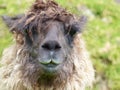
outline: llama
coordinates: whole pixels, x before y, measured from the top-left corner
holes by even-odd
[[[30,9],[26,14],[14,17],[12,17],[4,16],[3,19],[7,25],[10,29],[10,31],[13,35],[15,40],[15,43],[8,48],[4,50],[3,55],[1,59],[0,76],[0,90],[85,90],[86,85],[87,86],[91,86],[93,82],[94,78],[94,70],[87,51],[85,47],[84,41],[82,38],[82,34],[83,26],[84,28],[86,22],[86,18],[83,16],[80,17],[80,19],[77,18],[72,14],[68,12],[60,6],[55,2],[51,0],[36,0],[35,2]]]

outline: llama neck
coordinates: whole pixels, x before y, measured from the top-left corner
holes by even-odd
[[[76,77],[71,77],[71,79],[69,79],[66,83],[62,82],[65,83],[60,85],[61,86],[54,86],[54,85],[50,87],[48,87],[44,86],[44,85],[39,87],[35,87],[32,89],[30,90],[85,90],[84,86],[79,79],[78,81],[77,78],[79,77],[74,76]]]

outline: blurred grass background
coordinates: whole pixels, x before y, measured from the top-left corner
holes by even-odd
[[[87,47],[90,53],[96,72],[96,78],[95,83],[92,90],[120,90],[120,0],[56,0],[60,5],[66,8],[71,12],[77,15],[78,16],[82,14],[86,15],[88,18],[87,28],[86,29],[83,34],[84,38],[86,41]],[[29,8],[29,7],[33,2],[33,0],[0,0],[0,15],[8,15],[13,16],[18,14],[25,13]],[[13,41],[12,35],[11,35],[2,20],[0,18],[0,57],[2,54],[3,49],[9,46]]]

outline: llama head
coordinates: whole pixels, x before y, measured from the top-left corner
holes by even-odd
[[[17,37],[15,37],[16,41],[20,46],[23,50],[24,51],[20,53],[19,57],[22,58],[19,62],[20,64],[24,64],[23,66],[24,68],[22,72],[24,75],[25,71],[28,71],[27,76],[29,76],[29,80],[32,82],[39,82],[39,83],[43,82],[48,84],[47,81],[50,84],[56,80],[60,81],[61,80],[56,79],[56,77],[62,77],[61,81],[67,78],[66,77],[73,73],[74,69],[74,62],[72,58],[71,60],[71,54],[73,51],[74,43],[74,39],[77,34],[81,32],[83,28],[86,21],[86,18],[83,16],[80,17],[80,19],[76,19],[73,15],[67,12],[57,4],[56,3],[52,1],[44,2],[41,0],[36,0],[36,1],[31,8],[25,15],[21,15],[14,17],[3,16],[3,20],[4,20],[8,27],[10,27],[10,31]],[[37,79],[33,80],[33,77]],[[27,55],[24,54],[27,52]],[[25,59],[23,62],[23,58]]]

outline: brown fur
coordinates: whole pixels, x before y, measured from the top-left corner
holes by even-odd
[[[43,24],[42,23],[47,21],[50,20],[56,20],[62,22],[66,25],[66,29],[70,25],[72,29],[72,25],[75,24],[76,26],[76,20],[73,15],[67,12],[54,2],[50,0],[48,2],[44,2],[41,0],[37,0],[26,15],[19,20],[17,24],[15,23],[11,30],[14,34],[15,35],[15,39],[17,43],[8,48],[3,52],[3,56],[1,61],[2,65],[0,69],[0,90],[84,90],[86,86],[91,86],[94,79],[94,70],[87,51],[85,48],[85,45],[80,33],[75,36],[73,42],[74,45],[70,54],[68,56],[67,54],[66,63],[65,61],[62,67],[63,67],[58,73],[57,71],[57,76],[51,76],[49,74],[49,77],[45,75],[44,74],[42,70],[37,63],[37,59],[32,65],[33,62],[29,63],[29,59],[36,59],[34,55],[33,50],[37,50],[34,44],[32,48],[33,49],[25,48],[24,45],[25,45],[23,36],[21,36],[25,34],[23,30],[28,29],[29,35],[29,36],[33,41],[32,32],[33,28],[35,28],[39,29],[39,34],[40,32]],[[68,46],[65,51],[65,55],[67,50],[71,50]],[[81,31],[82,30],[81,26],[78,27]],[[42,34],[41,37],[45,37]],[[64,42],[66,41],[62,41],[60,42]],[[82,25],[82,24],[83,23],[79,24]],[[64,45],[67,46],[67,44]]]

